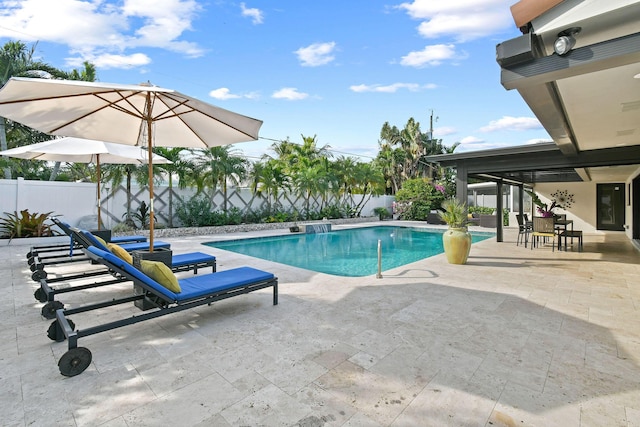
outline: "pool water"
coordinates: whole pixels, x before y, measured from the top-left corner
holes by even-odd
[[[310,234],[303,233],[271,237],[245,239],[205,243],[205,245],[318,272],[340,276],[358,277],[376,274],[378,267],[378,240],[381,240],[382,262],[382,271],[387,270],[443,253],[442,233],[446,230],[383,226],[334,231],[326,233]],[[492,237],[494,233],[473,233],[471,241],[476,242]]]

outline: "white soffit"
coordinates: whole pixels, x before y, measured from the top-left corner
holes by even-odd
[[[591,45],[605,40],[609,40],[630,34],[637,33],[640,29],[639,21],[640,17],[640,0],[566,0],[532,21],[533,32],[542,38],[547,55],[553,54],[553,45],[558,33],[572,27],[581,27],[582,31],[576,36],[576,48]]]
[[[640,145],[640,79],[632,78],[635,74],[640,73],[640,64],[632,64],[625,66],[577,76],[560,80],[556,82],[566,112],[571,124],[579,150],[589,150],[619,146]]]

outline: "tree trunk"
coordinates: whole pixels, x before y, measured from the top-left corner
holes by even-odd
[[[55,181],[60,169],[61,162],[55,162],[55,164],[51,172],[49,179],[49,181]]]
[[[172,175],[173,174],[169,173],[169,227],[173,229],[173,193],[172,186],[173,188],[172,181]]]
[[[7,150],[8,148],[6,136],[6,123],[4,117],[0,117],[0,150],[3,151]],[[4,175],[5,179],[11,179],[12,175],[11,168],[7,166],[4,170]]]

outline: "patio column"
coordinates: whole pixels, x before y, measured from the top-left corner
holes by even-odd
[[[497,184],[496,191],[496,241],[499,242],[503,242],[503,184],[502,180],[499,180],[495,183]]]
[[[521,217],[523,217],[524,211],[523,204],[524,206],[524,187],[523,183],[518,185],[519,191],[519,199],[518,197],[519,203],[519,207],[518,212]]]
[[[468,175],[466,162],[461,161],[456,164],[456,198],[458,202],[462,203],[466,206],[468,202]]]

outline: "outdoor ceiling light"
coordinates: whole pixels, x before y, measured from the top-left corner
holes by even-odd
[[[575,45],[576,41],[574,36],[578,34],[581,30],[581,27],[571,27],[559,33],[557,38],[554,43],[554,49],[555,53],[561,56],[568,54]]]

